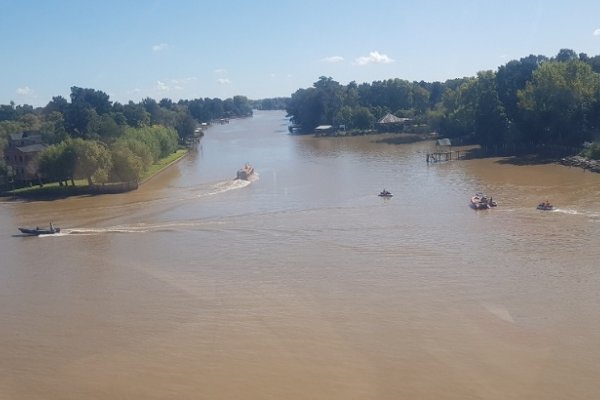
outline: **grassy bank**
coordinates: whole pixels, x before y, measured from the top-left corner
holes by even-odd
[[[0,193],[0,196],[17,198],[38,199],[51,199],[82,195],[106,194],[113,193],[120,193],[137,189],[139,183],[135,182],[123,182],[109,183],[89,186],[87,179],[74,180],[75,186],[60,186],[58,182],[45,183],[43,187],[39,186],[32,186],[13,190]],[[159,173],[183,158],[188,153],[188,149],[179,149],[177,151],[153,164],[140,180],[140,184],[150,179]]]
[[[140,183],[143,183],[156,175],[173,164],[180,160],[188,153],[189,149],[179,149],[177,151],[153,164],[145,174],[140,178]]]

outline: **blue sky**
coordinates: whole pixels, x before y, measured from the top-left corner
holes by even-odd
[[[475,75],[478,71],[497,68],[506,62],[533,54],[553,56],[563,47],[594,56],[600,54],[600,0],[547,1],[507,0],[500,1],[470,0],[443,1],[359,0],[234,1],[230,0],[195,1],[186,0],[0,0],[0,104],[16,103],[44,106],[57,94],[69,99],[70,87],[75,86],[105,91],[114,102],[139,101],[146,97],[161,99],[225,98],[240,94],[255,99],[290,95],[298,89],[309,87],[321,76],[328,76],[343,84],[353,81],[360,83],[392,78],[432,81]]]

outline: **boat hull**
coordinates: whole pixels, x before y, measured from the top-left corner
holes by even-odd
[[[472,196],[469,203],[470,207],[476,210],[478,210],[487,209],[498,206],[496,202],[489,199],[484,195],[479,193],[474,196]]]
[[[35,229],[29,228],[23,228],[19,227],[18,229],[24,234],[32,236],[36,236],[44,234],[45,235],[58,233],[60,232],[60,228],[33,228]]]
[[[482,203],[472,202],[470,202],[470,207],[476,210],[490,209],[490,205]]]
[[[252,175],[254,175],[254,169],[250,164],[246,164],[244,167],[237,171],[236,178],[236,179],[245,180],[249,180]]]

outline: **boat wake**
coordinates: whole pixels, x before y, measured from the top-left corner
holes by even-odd
[[[556,208],[549,212],[569,215],[587,217],[593,219],[599,219],[600,217],[600,213],[598,212],[579,211],[574,209],[566,209]]]
[[[241,189],[250,185],[254,181],[258,179],[255,173],[249,180],[245,180],[239,179],[222,181],[198,187],[193,190],[194,194],[194,197],[199,198],[212,196],[220,194],[234,190]]]
[[[571,215],[583,215],[584,213],[577,211],[578,210],[568,209],[554,208],[551,212],[566,214]]]
[[[205,193],[198,195],[198,197],[211,196],[246,187],[252,183],[246,180],[236,179],[238,180],[230,180],[226,181],[218,182],[214,184],[210,187],[208,189]]]
[[[80,228],[62,229],[60,234],[56,234],[53,236],[76,235],[91,235],[116,234],[147,233],[192,230],[198,230],[200,227],[206,229],[210,224],[204,221],[186,221],[184,222],[175,222],[167,223],[147,224],[125,225],[119,225],[110,227],[98,228]]]

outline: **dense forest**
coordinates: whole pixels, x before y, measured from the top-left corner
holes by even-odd
[[[5,149],[10,134],[21,132],[38,132],[42,135],[43,143],[49,146],[37,157],[36,168],[42,181],[72,182],[76,179],[87,179],[90,184],[99,183],[138,180],[153,163],[173,152],[180,146],[190,142],[197,133],[199,123],[209,123],[214,120],[252,116],[252,104],[245,96],[237,96],[225,100],[208,98],[173,102],[167,98],[157,101],[147,98],[138,103],[130,102],[126,104],[111,101],[107,94],[99,90],[71,87],[70,101],[57,95],[44,107],[34,108],[28,105],[0,105],[0,151]],[[2,157],[0,161],[0,181],[7,181],[15,174]],[[273,100],[270,104],[280,104]]]
[[[445,82],[412,82],[396,79],[359,84],[352,82],[343,86],[331,78],[321,77],[311,88],[300,89],[292,94],[287,110],[292,122],[300,132],[311,133],[319,125],[343,126],[345,130],[359,132],[372,130],[377,120],[390,112],[398,117],[409,118],[414,129],[428,129],[446,137],[487,146],[528,144],[533,145],[580,146],[584,143],[598,138],[600,131],[600,56],[592,57],[563,48],[554,58],[534,55],[511,61],[494,71],[481,71],[476,76],[449,80]],[[590,156],[600,156],[598,145],[594,144]]]

